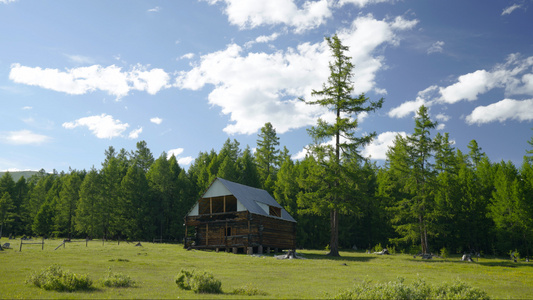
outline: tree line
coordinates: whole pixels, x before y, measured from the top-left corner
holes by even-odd
[[[134,240],[160,240],[182,241],[185,233],[183,218],[216,177],[267,190],[297,221],[297,246],[305,248],[330,248],[330,255],[338,255],[338,248],[369,249],[378,244],[396,247],[396,251],[434,253],[446,248],[449,253],[474,252],[500,255],[516,250],[525,255],[530,256],[533,224],[533,149],[527,151],[522,164],[518,167],[510,162],[492,162],[473,139],[465,152],[455,148],[448,134],[434,133],[437,123],[431,120],[428,109],[422,105],[415,116],[413,134],[406,136],[398,135],[387,153],[387,158],[383,166],[371,162],[359,154],[362,147],[370,142],[375,133],[357,137],[357,115],[362,112],[372,112],[380,108],[384,99],[372,103],[364,94],[353,97],[352,66],[338,37],[326,38],[332,51],[331,74],[321,90],[312,91],[313,100],[301,100],[311,105],[321,105],[337,116],[331,124],[321,119],[307,131],[313,140],[304,159],[293,161],[286,147],[282,148],[273,125],[267,122],[258,135],[255,152],[247,145],[243,150],[238,141],[228,139],[218,151],[201,152],[187,170],[180,167],[175,157],[162,153],[156,160],[144,141],[138,142],[134,151],[109,147],[100,168],[48,174],[43,170],[30,178],[14,182],[9,172],[0,178],[0,234],[70,237],[114,238]],[[533,147],[533,137],[528,143]]]
[[[327,181],[323,181],[324,168],[313,154],[299,161],[292,160],[286,148],[280,149],[279,140],[271,124],[267,123],[259,136],[255,153],[248,146],[243,150],[237,140],[228,139],[219,151],[201,152],[187,171],[179,166],[175,157],[162,153],[156,160],[144,141],[138,142],[136,150],[129,152],[123,149],[118,152],[112,147],[105,151],[105,159],[100,169],[47,173],[43,170],[28,179],[21,177],[16,183],[8,171],[0,180],[0,227],[3,235],[24,235],[141,240],[160,239],[181,242],[184,236],[183,218],[216,177],[267,190],[297,221],[297,246],[305,248],[325,248],[330,242],[330,215],[327,203],[313,197],[321,197],[316,193]],[[344,163],[345,168],[343,206],[339,211],[339,247],[369,249],[378,244],[394,246],[398,250],[436,252],[445,247],[450,252],[475,251],[499,255],[515,250],[530,256],[533,228],[533,158],[527,155],[519,168],[510,162],[492,162],[473,139],[466,153],[453,147],[448,135],[438,133],[429,139],[428,125],[434,124],[429,120],[426,109],[422,107],[416,119],[415,133],[407,137],[398,136],[387,154],[387,161],[381,166],[366,160],[353,159]]]

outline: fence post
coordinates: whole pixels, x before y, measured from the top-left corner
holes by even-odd
[[[21,239],[19,252],[21,252],[22,247],[23,243],[23,240]]]
[[[44,250],[44,236],[42,239],[42,250]]]

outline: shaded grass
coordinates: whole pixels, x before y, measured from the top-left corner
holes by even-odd
[[[88,247],[83,243],[73,243],[54,251],[60,240],[46,240],[44,251],[38,246],[26,246],[19,252],[19,240],[8,240],[4,238],[0,242],[10,242],[13,249],[0,252],[0,298],[63,298],[77,299],[98,298],[191,298],[218,299],[235,297],[234,290],[242,288],[244,283],[252,283],[254,288],[268,295],[238,296],[242,298],[330,298],[365,280],[376,282],[390,282],[402,276],[407,284],[413,282],[419,277],[432,284],[451,282],[459,279],[487,292],[491,298],[508,298],[523,299],[532,297],[533,275],[532,263],[512,263],[507,260],[479,258],[479,262],[469,263],[459,261],[460,257],[451,257],[447,259],[424,260],[407,255],[380,256],[351,251],[341,252],[342,258],[333,258],[325,255],[323,250],[301,250],[307,259],[297,260],[278,260],[270,256],[257,257],[202,251],[185,251],[181,245],[143,243],[143,247],[134,247],[135,244],[106,242],[89,242]],[[136,283],[136,288],[118,288],[102,287],[94,291],[73,292],[68,294],[43,290],[25,283],[26,278],[36,270],[40,270],[54,263],[77,274],[87,274],[95,280],[103,278],[110,266],[114,271],[131,277]],[[210,272],[221,281],[224,294],[199,294],[179,289],[174,280],[181,269],[193,269]]]

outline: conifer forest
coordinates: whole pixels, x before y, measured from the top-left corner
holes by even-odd
[[[312,198],[320,188],[323,167],[315,157],[309,155],[304,159],[294,162],[285,148],[281,149],[275,131],[267,123],[259,135],[255,154],[248,146],[243,149],[237,140],[227,140],[219,151],[201,152],[187,171],[179,166],[174,156],[168,158],[165,152],[155,159],[145,142],[140,141],[133,151],[107,149],[100,168],[47,173],[43,170],[29,178],[22,177],[15,182],[9,172],[0,177],[0,221],[3,236],[36,236],[74,238],[104,238],[150,241],[154,239],[181,242],[184,236],[183,218],[214,178],[218,177],[251,186],[266,189],[297,221],[297,246],[303,248],[326,248],[330,240],[329,211],[327,205]],[[473,139],[464,150],[454,148],[448,135],[435,134],[430,140],[424,158],[417,157],[421,152],[415,148],[420,141],[416,136],[404,137],[398,136],[383,165],[356,159],[345,162],[343,208],[339,213],[339,247],[369,249],[378,244],[395,247],[396,251],[415,252],[423,251],[436,252],[445,247],[451,253],[476,251],[488,254],[503,255],[515,250],[524,255],[531,255],[531,241],[533,237],[533,157],[525,155],[522,165],[516,166],[509,162],[492,162]]]

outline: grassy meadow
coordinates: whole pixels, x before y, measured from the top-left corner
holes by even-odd
[[[92,298],[173,298],[201,298],[208,299],[231,298],[330,298],[366,279],[375,282],[393,281],[402,276],[409,283],[420,277],[432,284],[451,282],[458,278],[475,287],[485,290],[491,298],[503,299],[510,298],[518,299],[533,298],[533,263],[520,262],[516,263],[506,260],[490,258],[481,258],[474,263],[461,262],[459,257],[443,259],[424,260],[401,254],[382,256],[351,251],[341,252],[342,257],[333,259],[325,255],[325,251],[315,250],[299,250],[307,259],[295,260],[278,260],[270,256],[261,257],[204,251],[186,251],[181,245],[142,243],[142,247],[135,247],[133,243],[113,242],[91,241],[86,248],[85,242],[71,243],[54,250],[63,241],[59,240],[45,240],[44,250],[38,245],[26,245],[19,251],[20,241],[3,238],[0,243],[10,242],[12,248],[0,252],[0,298],[40,298],[69,299]],[[34,272],[38,272],[53,264],[59,264],[63,269],[79,274],[87,274],[94,282],[94,290],[78,292],[63,292],[47,291],[26,283],[27,278]],[[224,294],[197,294],[179,289],[174,281],[181,268],[208,271],[221,281]],[[104,287],[100,282],[108,269],[131,276],[137,283],[135,287],[123,288]],[[232,295],[231,291],[246,285],[251,285],[267,294],[252,296]]]

